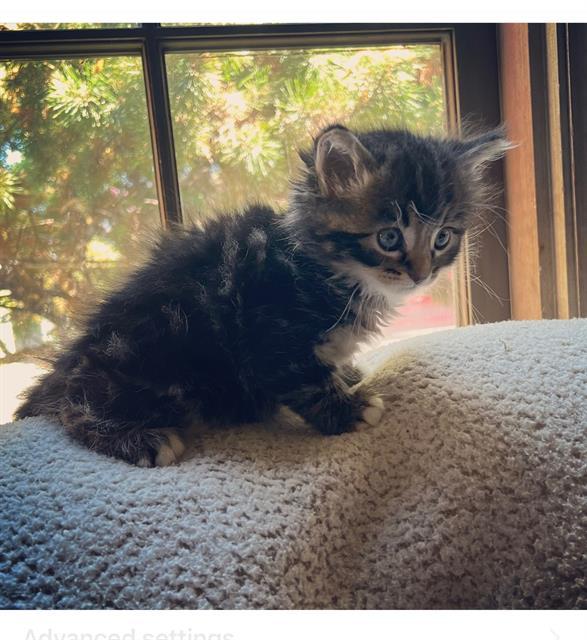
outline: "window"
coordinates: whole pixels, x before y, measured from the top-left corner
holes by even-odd
[[[123,56],[50,61],[24,61],[0,62],[0,206],[2,210],[2,260],[0,302],[0,348],[4,361],[23,364],[32,355],[41,355],[43,342],[65,339],[72,329],[71,318],[87,300],[92,300],[111,279],[116,264],[140,232],[160,224],[140,58]]]
[[[134,23],[0,23],[0,31],[54,30],[87,29],[97,29],[116,28],[133,27]]]
[[[248,201],[261,200],[284,207],[288,176],[298,169],[297,147],[311,144],[311,134],[334,119],[359,127],[371,125],[404,126],[426,133],[442,133],[456,126],[457,105],[454,66],[455,30],[467,28],[442,26],[438,31],[400,29],[384,25],[282,25],[182,27],[81,24],[0,25],[4,61],[0,61],[0,208],[2,215],[0,290],[0,349],[4,421],[16,406],[16,392],[30,384],[30,376],[37,372],[34,356],[41,354],[45,343],[68,336],[75,310],[110,282],[120,266],[131,264],[133,240],[160,224],[160,217],[195,221],[213,210],[240,207]],[[469,284],[455,268],[427,293],[408,300],[399,318],[383,333],[386,341],[468,322]],[[464,78],[480,72],[462,63]]]

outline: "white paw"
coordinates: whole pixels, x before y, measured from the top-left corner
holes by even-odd
[[[162,442],[158,450],[155,460],[155,466],[159,466],[162,467],[177,463],[182,454],[185,452],[186,446],[178,434],[174,432],[166,433],[166,441]]]
[[[356,426],[356,430],[364,430],[379,423],[383,415],[384,409],[384,401],[378,396],[374,395],[368,398],[368,403],[363,412],[361,417],[361,421],[358,422]]]

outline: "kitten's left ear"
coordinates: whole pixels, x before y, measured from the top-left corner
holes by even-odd
[[[507,150],[515,146],[507,139],[504,127],[499,127],[472,138],[461,140],[456,143],[456,150],[460,160],[466,165],[473,174],[480,174],[485,167],[490,163],[504,156]]]
[[[315,167],[320,189],[323,195],[331,197],[345,197],[368,184],[375,170],[376,163],[373,157],[357,137],[344,127],[336,125],[327,129],[319,135],[315,142]]]

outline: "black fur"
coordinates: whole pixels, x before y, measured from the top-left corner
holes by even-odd
[[[17,416],[47,414],[57,416],[73,437],[96,450],[134,463],[154,464],[162,445],[194,423],[235,423],[259,420],[271,415],[280,403],[290,406],[322,433],[333,434],[353,429],[369,406],[371,396],[358,385],[360,374],[346,362],[337,363],[319,352],[336,331],[352,328],[358,339],[374,329],[389,305],[384,295],[374,295],[335,264],[341,259],[359,262],[366,268],[382,268],[393,276],[410,272],[410,256],[389,259],[363,244],[387,215],[388,225],[400,215],[412,203],[433,220],[448,216],[452,225],[463,225],[462,202],[470,202],[478,179],[475,162],[459,167],[459,156],[470,151],[450,142],[424,139],[400,132],[374,132],[357,136],[371,156],[361,153],[372,179],[366,187],[335,197],[321,193],[313,154],[304,156],[308,170],[294,186],[291,208],[283,215],[263,206],[252,206],[241,214],[219,216],[201,228],[175,229],[162,235],[148,261],[91,313],[79,337],[56,359],[52,370],[29,393]],[[445,260],[430,267],[433,271],[454,261],[461,239]],[[353,165],[344,166],[344,180],[353,180]],[[337,180],[336,169],[325,178]]]

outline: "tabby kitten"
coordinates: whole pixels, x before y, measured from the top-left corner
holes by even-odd
[[[302,153],[304,172],[292,185],[290,205],[282,215],[264,206],[252,206],[239,215],[225,215],[198,227],[175,229],[162,235],[148,261],[105,299],[89,317],[81,333],[55,360],[52,369],[29,393],[17,416],[54,415],[74,438],[94,450],[142,466],[175,464],[185,450],[185,436],[190,425],[206,423],[240,423],[265,419],[281,404],[293,409],[322,434],[339,434],[379,422],[384,409],[382,401],[359,384],[360,374],[349,362],[358,342],[369,337],[413,289],[433,282],[440,270],[454,262],[482,195],[482,169],[509,147],[501,129],[463,140],[425,138],[404,131],[386,130],[356,133],[336,124],[318,134],[311,152]]]

